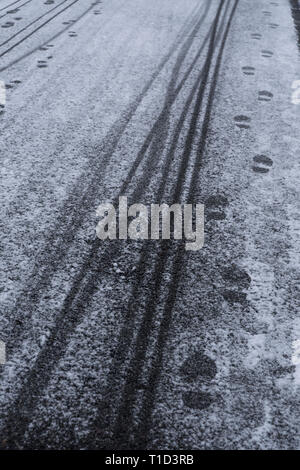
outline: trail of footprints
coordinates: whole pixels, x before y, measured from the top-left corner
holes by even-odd
[[[230,288],[223,290],[222,294],[225,300],[230,303],[245,303],[247,294],[241,290],[244,289],[248,289],[251,282],[250,275],[233,263],[232,265],[223,269],[222,273],[222,277],[225,282]],[[229,204],[228,198],[221,194],[217,194],[209,197],[205,202],[205,212],[207,221],[214,220],[224,220],[226,216],[225,212],[226,208]],[[264,156],[258,156],[254,159],[261,169],[265,165],[271,165],[271,160]]]
[[[244,291],[249,289],[251,282],[251,278],[248,273],[244,270],[240,268],[234,263],[229,266],[224,268],[222,272],[222,277],[224,281],[228,286],[228,288],[224,289],[222,293],[224,300],[231,304],[239,303],[242,304],[246,304],[247,300],[247,292]]]
[[[47,60],[38,60],[37,63],[37,67],[40,68],[47,68],[48,64],[48,60],[52,59],[53,57],[52,55],[47,57]],[[65,26],[70,26],[76,22],[75,18],[70,20],[67,20],[61,23]],[[68,36],[71,38],[76,38],[78,35],[76,31],[70,30],[68,32]],[[49,47],[53,47],[53,45],[49,44],[51,45],[43,46],[39,49],[43,51],[47,51]],[[55,3],[54,0],[47,0],[44,4],[49,5]],[[102,3],[102,0],[98,0],[93,3],[94,6],[98,5]],[[94,14],[98,15],[102,13],[102,11],[100,10],[94,10]]]
[[[47,60],[38,60],[37,65],[37,67],[41,68],[45,68],[49,65],[47,65],[47,61],[53,57],[48,55]],[[9,28],[13,27],[15,23],[12,21],[6,21],[5,23],[0,26],[3,28]],[[76,38],[78,35],[76,31],[69,31],[67,35],[71,38]],[[77,21],[73,19],[71,20],[65,21],[61,24],[68,26],[69,26],[76,22]],[[15,14],[21,9],[17,8],[14,8],[16,9],[9,10],[8,9],[7,14]],[[47,0],[43,3],[46,5],[51,5],[55,4],[55,0]],[[103,0],[97,0],[92,4],[96,6],[101,4]],[[94,14],[97,15],[101,14],[103,12],[99,9],[93,11]],[[47,50],[47,47],[52,47],[52,45],[48,46],[43,46],[39,49],[44,51]],[[19,16],[12,19],[16,20],[14,21],[19,21],[23,18]]]
[[[196,386],[198,381],[202,381],[206,386],[212,383],[217,373],[217,367],[215,361],[204,353],[201,349],[193,352],[184,362],[180,370],[180,374],[184,379],[186,383],[190,383]],[[251,283],[251,276],[244,270],[234,263],[222,269],[221,276],[227,287],[222,290],[222,295],[225,301],[230,304],[234,304],[238,303],[244,306],[247,302],[247,292]],[[183,401],[185,406],[192,409],[200,410],[204,410],[211,406],[216,399],[212,394],[202,390],[190,390],[183,393]],[[228,204],[227,198],[222,195],[215,195],[208,198],[205,204],[207,220],[221,220],[225,219],[225,214],[224,210]],[[255,173],[267,173],[274,162],[267,155],[256,155],[253,159],[254,164],[252,168]],[[244,115],[239,115],[234,118],[236,126],[242,129],[250,129],[251,118]],[[258,91],[258,99],[261,101],[269,101],[273,98],[273,94],[266,90]],[[245,75],[255,75],[255,68],[250,66],[245,66],[241,68]],[[262,51],[267,58],[274,54],[270,51]],[[254,33],[251,38],[261,40],[261,35]],[[271,4],[278,5],[277,3],[271,1]]]
[[[3,28],[9,28],[13,27],[15,23],[12,21],[9,20],[7,21],[0,26]],[[6,14],[12,15],[18,13],[20,10],[20,8],[13,8],[15,9],[8,10],[7,9]],[[47,0],[43,3],[46,5],[51,5],[55,4],[55,1],[53,0]],[[20,16],[16,16],[18,17],[14,17],[13,20],[18,21],[22,20],[24,18]]]
[[[94,15],[99,15],[103,12],[99,9],[95,10],[93,10]],[[102,0],[98,0],[94,2],[94,3],[92,4],[96,6],[101,4],[102,2]]]
[[[46,60],[44,59],[39,59],[37,62],[37,67],[40,68],[47,68],[48,66],[48,61],[52,59],[54,57],[51,55],[49,56],[48,56]],[[70,26],[75,23],[76,23],[76,19],[72,19],[64,21],[61,23],[65,26]],[[70,30],[68,32],[68,36],[71,38],[76,38],[78,35],[76,31]],[[40,47],[41,52],[42,51],[46,51],[53,46],[52,44],[48,44],[48,45]],[[53,1],[55,0],[46,0],[48,1],[44,2],[46,5],[50,5],[56,2]],[[101,2],[103,1],[99,0],[93,3],[96,5],[103,3]],[[101,12],[100,10],[96,10],[95,9],[94,14],[100,14]]]
[[[243,69],[242,70],[245,75],[255,75],[255,68],[251,66],[245,66],[241,68]]]
[[[14,21],[9,20],[7,21],[0,26],[5,29],[13,27],[15,25]],[[13,15],[19,12],[20,10],[20,8],[13,8],[15,9],[7,10],[5,15],[6,17],[6,14],[11,15]],[[13,20],[18,21],[19,21],[23,19],[21,16],[16,16],[18,17],[14,17]]]
[[[218,372],[216,362],[201,349],[192,352],[183,363],[179,371],[186,384],[191,385],[195,388],[199,386],[200,390],[189,390],[184,392],[182,397],[184,405],[191,409],[204,410],[210,407],[213,403],[217,401],[218,397],[207,391],[203,391],[200,387],[204,385],[207,389],[208,385],[213,385],[213,382]],[[221,276],[224,282],[228,287],[222,291],[223,298],[230,304],[239,303],[243,305],[247,302],[247,295],[246,291],[250,288],[251,278],[245,270],[234,264],[224,267],[221,271]],[[224,202],[223,196],[213,196],[210,201]]]
[[[233,305],[237,303],[243,305],[247,304],[247,292],[251,283],[251,278],[247,272],[234,264],[223,268],[221,275],[227,287],[222,290],[222,295],[224,299],[228,304]],[[186,359],[181,368],[180,372],[186,382],[196,385],[199,378],[206,385],[212,382],[217,373],[217,369],[215,361],[206,355],[201,349],[194,352]],[[183,393],[183,401],[185,406],[192,409],[203,410],[207,409],[215,400],[214,396],[206,391],[198,390],[191,390]],[[225,209],[228,205],[228,201],[226,197],[222,195],[214,195],[207,199],[205,205],[205,211],[207,220],[225,220]],[[256,155],[253,159],[253,171],[257,173],[267,173],[272,166],[273,162],[272,159],[265,155]],[[251,118],[244,115],[239,115],[234,117],[235,125],[241,129],[250,129]],[[265,89],[258,92],[258,100],[263,101],[269,101],[273,98],[273,94]],[[251,76],[255,75],[255,68],[251,66],[244,66],[242,69],[243,74]],[[251,37],[256,40],[261,40],[261,35],[254,32]],[[270,57],[273,55],[271,51],[261,51],[265,57]]]
[[[273,164],[273,160],[265,155],[256,155],[253,159],[254,164],[251,169],[256,173],[268,173]],[[240,114],[234,117],[235,126],[241,129],[250,129],[251,118],[245,115]],[[267,90],[262,90],[258,92],[258,101],[265,102],[270,102],[273,97],[273,93]],[[244,75],[251,76],[255,75],[255,67],[251,66],[242,66],[242,72]],[[261,56],[265,58],[270,58],[273,56],[273,52],[269,50],[263,49],[261,52]],[[262,36],[260,33],[251,33],[251,38],[255,40],[261,40]],[[275,23],[269,23],[269,28],[276,29],[279,25]],[[233,300],[236,296],[229,293],[227,301]],[[264,10],[263,12],[264,16],[271,16],[271,12]],[[278,2],[270,2],[270,4],[274,6],[278,6]]]
[[[48,61],[52,59],[53,57],[53,55],[49,55],[49,57],[48,55],[45,61],[45,59],[41,59],[37,60],[37,67],[40,68],[47,68],[48,66]],[[47,44],[47,45],[40,47],[40,51],[47,51],[53,47],[55,46],[52,44]]]
[[[202,380],[206,385],[212,382],[217,373],[217,369],[215,361],[208,356],[201,350],[197,350],[188,357],[183,364],[180,370],[180,374],[187,383],[192,383],[196,384],[198,380]],[[186,407],[194,409],[203,410],[209,407],[213,403],[214,399],[212,394],[201,391],[188,391],[183,393],[183,402]]]
[[[77,21],[75,20],[67,20],[69,21],[64,21],[62,24],[66,26],[69,26],[75,23]],[[72,38],[74,38],[78,36],[77,32],[75,31],[70,31],[72,30],[68,31],[68,36]]]

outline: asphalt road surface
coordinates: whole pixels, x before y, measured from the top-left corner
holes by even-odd
[[[6,363],[0,366],[0,447],[6,449],[299,449],[300,324],[299,311],[299,241],[300,3],[294,0],[107,0],[90,2],[86,0],[0,0],[0,78],[2,86],[0,114],[1,184],[1,300],[0,339],[6,344]],[[200,251],[187,251],[181,240],[99,240],[96,235],[98,204],[117,201],[120,195],[127,195],[129,203],[203,203],[205,207],[205,243]]]

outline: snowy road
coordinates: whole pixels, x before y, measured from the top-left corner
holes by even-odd
[[[0,445],[5,449],[299,449],[300,324],[299,311],[299,128],[300,106],[296,104],[300,74],[299,30],[300,4],[295,0],[107,0],[91,2],[84,0],[0,0],[0,80],[5,83],[6,103],[0,109],[1,187],[1,298],[0,339],[6,343],[7,363],[0,366]],[[187,252],[182,241],[100,241],[96,236],[96,209],[101,202],[117,201],[120,195],[126,195],[131,203],[205,203],[205,244],[199,252]]]

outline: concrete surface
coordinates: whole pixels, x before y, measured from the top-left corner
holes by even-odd
[[[0,0],[0,79],[6,83],[6,103],[0,115],[1,138],[2,246],[0,339],[6,343],[6,364],[1,365],[0,398],[0,443],[4,449],[299,449],[300,322],[299,317],[299,106],[292,103],[292,83],[300,78],[298,2],[257,0],[105,0],[92,3],[83,0],[11,2]],[[133,203],[205,203],[205,247],[197,252],[186,252],[180,241],[101,241],[96,238],[96,208],[101,202],[114,201],[123,193]]]

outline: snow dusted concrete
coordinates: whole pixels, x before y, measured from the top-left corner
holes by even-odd
[[[0,340],[6,342],[6,363],[1,366],[0,397],[0,442],[3,449],[299,449],[300,324],[299,309],[299,118],[295,82],[300,79],[300,60],[295,22],[295,2],[258,0],[246,1],[147,0],[57,1],[34,1],[7,14],[6,2],[0,1],[0,80],[6,84],[5,106],[0,108],[2,217],[1,324]],[[205,203],[205,245],[199,252],[187,253],[181,241],[101,241],[96,238],[96,208],[103,202],[116,200],[121,195],[127,195],[131,203]]]

